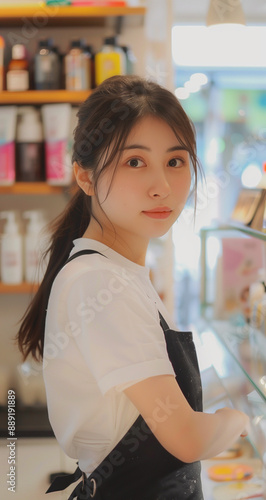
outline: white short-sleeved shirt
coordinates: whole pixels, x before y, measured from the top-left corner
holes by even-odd
[[[139,414],[137,410],[124,393],[123,389],[143,379],[160,374],[175,374],[167,354],[164,334],[159,322],[158,309],[162,313],[169,325],[176,328],[150,281],[148,268],[134,263],[122,256],[105,245],[94,240],[81,238],[74,241],[74,246],[71,255],[81,250],[90,249],[99,251],[107,257],[97,254],[83,255],[70,262],[60,271],[53,284],[49,300],[45,331],[43,368],[49,418],[57,440],[67,455],[78,460],[81,470],[90,474],[116,445],[135,421]]]

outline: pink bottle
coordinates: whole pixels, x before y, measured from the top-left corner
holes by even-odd
[[[15,134],[16,130],[17,106],[0,106],[0,185],[11,185],[15,182],[16,178],[15,169]]]

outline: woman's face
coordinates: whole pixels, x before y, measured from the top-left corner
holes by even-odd
[[[153,116],[147,116],[135,125],[128,137],[117,166],[113,165],[107,168],[99,178],[97,186],[98,201],[96,196],[92,196],[92,210],[104,229],[109,233],[115,229],[116,234],[126,243],[130,245],[134,242],[142,240],[146,243],[152,238],[161,236],[167,232],[178,217],[183,209],[190,191],[191,178],[189,153],[179,142],[171,128],[162,120]]]

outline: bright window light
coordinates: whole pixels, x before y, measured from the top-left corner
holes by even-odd
[[[207,162],[209,166],[214,166],[216,163],[219,152],[219,145],[218,138],[212,138],[210,141],[208,146],[206,150],[206,162]]]
[[[266,67],[266,55],[265,50],[266,30],[266,26],[248,26],[229,24],[222,24],[210,27],[202,26],[174,26],[172,30],[172,55],[175,64],[180,66],[211,67]]]
[[[251,163],[245,168],[241,176],[241,181],[243,186],[247,188],[255,188],[258,184],[260,181],[262,177],[262,172],[260,168],[257,164],[253,163]]]
[[[189,80],[185,82],[184,87],[191,93],[198,92],[200,90],[200,86],[197,82],[190,80]]]
[[[208,76],[203,73],[193,73],[190,78],[190,81],[200,86],[204,85],[208,83]]]
[[[175,96],[179,99],[181,100],[186,99],[188,98],[190,94],[188,90],[183,87],[178,87],[175,91]]]

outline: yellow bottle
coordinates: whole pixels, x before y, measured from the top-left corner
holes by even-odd
[[[126,58],[123,50],[118,46],[117,46],[115,37],[109,37],[104,39],[104,44],[101,51],[95,55],[95,76],[96,86],[100,85],[104,80],[112,76],[118,75],[122,75],[126,73]]]

